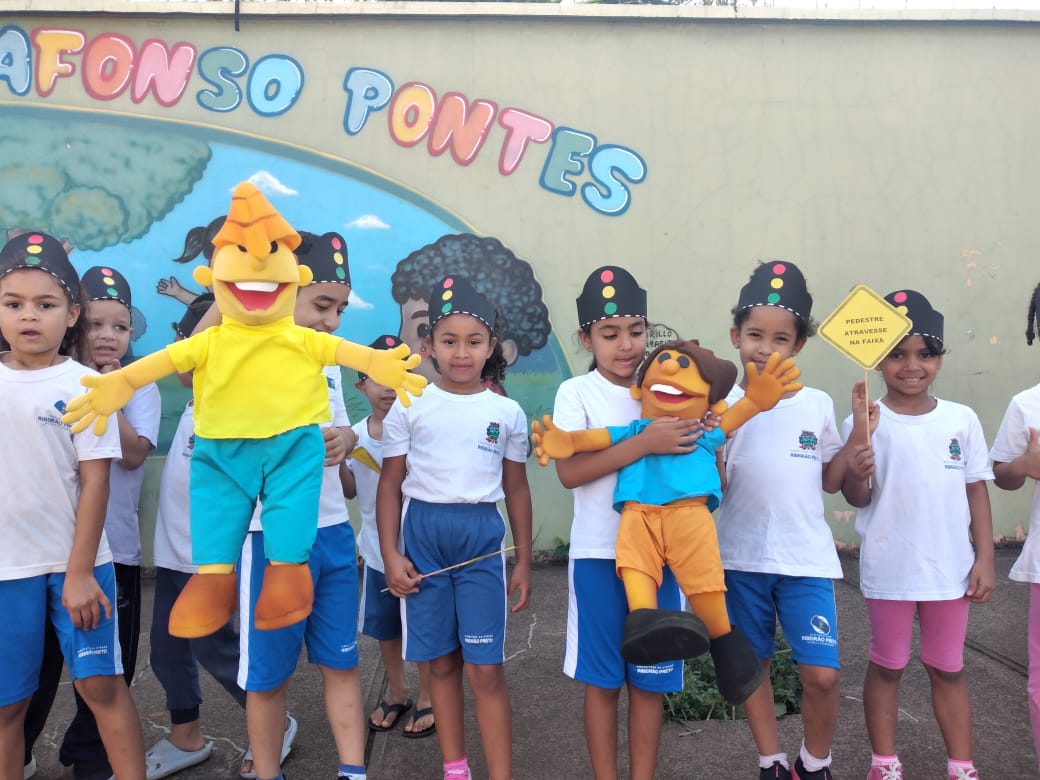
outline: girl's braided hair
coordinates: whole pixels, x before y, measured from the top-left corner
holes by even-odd
[[[1040,283],[1034,289],[1031,295],[1027,317],[1027,328],[1025,333],[1027,341],[1027,345],[1032,345],[1037,333],[1040,328],[1040,302]]]

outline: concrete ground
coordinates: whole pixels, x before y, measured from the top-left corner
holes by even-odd
[[[582,688],[560,673],[566,625],[566,566],[545,563],[534,568],[532,606],[525,612],[510,616],[506,669],[513,701],[515,777],[536,780],[590,777],[582,728]],[[1018,549],[997,550],[998,589],[992,603],[972,608],[966,663],[973,706],[977,766],[984,779],[1020,780],[1037,777],[1026,696],[1028,586],[1006,579]],[[862,716],[861,689],[869,634],[864,603],[855,585],[856,560],[843,561],[848,578],[836,586],[843,669],[840,719],[833,749],[833,773],[838,780],[864,777],[871,758]],[[756,756],[747,725],[742,721],[704,721],[664,725],[657,777],[663,780],[724,777],[757,778]],[[300,722],[299,736],[283,770],[291,780],[334,779],[337,760],[327,727],[318,672],[302,660],[289,690],[290,709]],[[907,779],[938,780],[945,777],[945,751],[931,708],[927,674],[913,661],[903,678],[898,742]],[[247,742],[243,714],[222,689],[203,673],[203,725],[216,747],[211,760],[174,776],[182,780],[235,777]],[[369,775],[373,780],[441,777],[437,739],[404,740],[399,729],[369,736]],[[150,670],[148,632],[152,587],[145,581],[144,627],[138,672],[133,687],[147,746],[163,736],[168,727],[162,690]],[[56,746],[73,710],[71,689],[64,683],[37,751],[40,780],[71,778],[72,772],[57,765]],[[376,643],[361,637],[362,679],[367,709],[372,709],[382,693],[384,677]],[[476,779],[487,777],[470,699],[467,705],[467,747]],[[794,758],[801,741],[801,717],[788,715],[779,722],[784,747]],[[621,731],[622,776],[627,776],[625,734]]]

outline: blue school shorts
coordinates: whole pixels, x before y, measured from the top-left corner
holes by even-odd
[[[382,592],[387,586],[385,574],[367,565],[364,569],[360,612],[358,621],[361,633],[380,641],[400,639],[402,635],[401,600],[389,592]]]
[[[88,631],[74,627],[61,599],[65,573],[55,573],[20,579],[0,581],[0,602],[5,605],[4,631],[0,631],[0,706],[16,703],[30,696],[36,691],[42,661],[45,625],[48,618],[53,624],[73,680],[97,676],[121,675],[123,671],[118,633],[115,574],[113,563],[107,563],[94,568],[94,578],[112,605],[112,617],[106,618],[102,608],[100,625]]]
[[[727,608],[731,622],[745,633],[760,659],[767,660],[774,655],[776,622],[778,618],[785,638],[792,649],[792,658],[800,664],[840,669],[837,622],[833,583],[832,579],[727,570],[725,574]]]
[[[618,689],[626,682],[643,691],[655,693],[667,693],[683,690],[683,663],[681,659],[648,666],[639,666],[626,663],[620,653],[628,607],[623,583],[616,571],[616,562],[612,559],[570,559],[568,617],[563,670],[566,675],[585,684],[605,689]],[[658,592],[658,606],[663,609],[682,610],[686,605],[671,569],[664,567],[662,584]]]
[[[402,612],[405,660],[414,662],[429,661],[446,655],[460,648],[465,663],[489,665],[503,663],[507,608],[504,555],[498,555],[420,581],[418,592],[405,598]],[[495,503],[461,504],[438,504],[409,499],[404,507],[402,528],[405,554],[419,572],[432,572],[504,548],[505,525]]]
[[[246,691],[267,691],[278,687],[294,673],[304,641],[307,647],[309,662],[338,670],[351,670],[358,664],[357,631],[358,578],[354,533],[348,522],[335,525],[319,528],[308,562],[314,584],[313,612],[304,620],[281,629],[259,630],[254,627],[253,609],[259,595],[265,565],[263,532],[250,532],[243,547],[240,565],[240,654],[238,684]]]

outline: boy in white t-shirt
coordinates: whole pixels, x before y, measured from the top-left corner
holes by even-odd
[[[849,453],[844,450],[836,427],[833,401],[821,390],[805,387],[739,428],[725,447],[725,484],[717,525],[727,589],[726,600],[731,620],[747,634],[767,672],[774,652],[777,618],[797,662],[802,685],[803,741],[792,767],[780,744],[772,688],[768,674],[744,706],[759,755],[760,779],[830,780],[831,744],[837,724],[839,693],[838,635],[833,580],[843,577],[833,538],[824,514],[823,491],[836,492],[841,486]],[[811,317],[812,300],[800,269],[788,261],[772,261],[759,265],[739,295],[730,335],[743,367],[752,362],[760,368],[774,351],[784,358],[796,356],[816,329]],[[731,406],[743,397],[746,375],[725,400]]]
[[[358,442],[350,457],[339,469],[345,498],[357,498],[362,517],[362,526],[358,538],[358,550],[365,562],[358,623],[361,633],[378,640],[389,689],[369,717],[369,729],[381,732],[391,730],[414,705],[409,697],[403,657],[401,602],[387,590],[375,516],[376,494],[382,462],[382,422],[396,399],[395,391],[360,373],[355,387],[368,399],[372,413],[353,426]],[[402,727],[402,733],[409,738],[428,737],[436,731],[429,689],[429,662],[418,662],[419,688],[413,710]],[[377,349],[390,349],[403,342],[396,336],[382,335],[368,346]]]

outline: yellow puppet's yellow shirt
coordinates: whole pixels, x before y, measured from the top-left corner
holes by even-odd
[[[267,438],[301,426],[326,422],[331,420],[327,385],[322,367],[336,364],[335,354],[341,338],[296,325],[290,316],[266,325],[247,325],[227,318],[219,325],[165,347],[178,372],[193,371],[195,434],[210,439],[246,438],[251,439]]]

